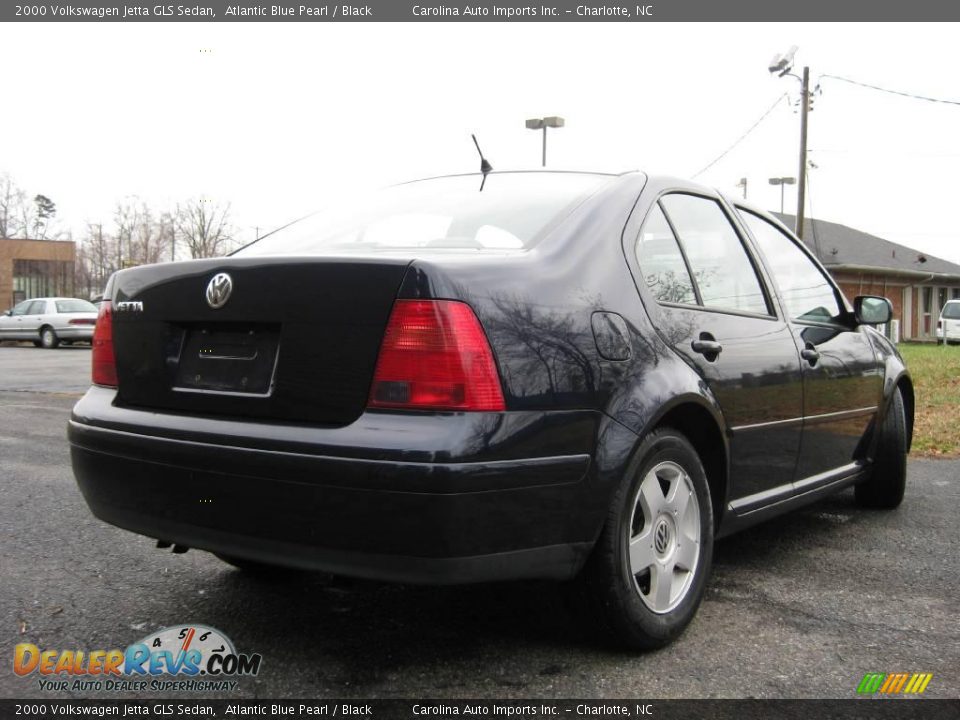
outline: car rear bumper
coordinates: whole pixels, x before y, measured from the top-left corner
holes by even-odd
[[[77,404],[68,429],[74,473],[93,514],[117,526],[169,542],[260,561],[390,581],[453,583],[525,578],[569,578],[579,570],[591,547],[598,521],[582,510],[590,490],[590,413],[521,413],[509,418],[463,414],[398,416],[370,412],[347,428],[317,429],[178,416],[113,406],[114,391],[95,387]],[[550,428],[552,438],[559,432],[575,451],[518,457],[517,452],[536,444],[535,435]]]
[[[938,339],[956,340],[960,340],[960,322],[953,322],[947,324],[946,328],[939,326],[936,329],[936,335]]]

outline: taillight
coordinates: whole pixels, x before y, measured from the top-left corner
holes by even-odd
[[[103,300],[100,305],[92,342],[92,382],[97,385],[112,387],[117,387],[118,383],[112,333],[112,313],[110,300]]]
[[[472,309],[465,303],[447,300],[398,300],[394,305],[380,349],[369,400],[369,407],[435,410],[503,411],[505,406],[497,369],[487,338]]]
[[[68,320],[68,324],[74,326],[80,326],[95,325],[96,321],[95,319],[87,318],[76,318]]]

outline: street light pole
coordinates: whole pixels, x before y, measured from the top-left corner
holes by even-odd
[[[769,184],[776,186],[780,186],[781,190],[781,203],[780,210],[781,216],[784,212],[784,185],[792,185],[796,183],[796,178],[792,177],[774,177],[769,179]]]
[[[542,167],[546,167],[547,147],[547,128],[561,128],[565,126],[565,122],[564,118],[557,116],[549,116],[549,117],[529,119],[525,121],[525,128],[535,130],[542,130]]]

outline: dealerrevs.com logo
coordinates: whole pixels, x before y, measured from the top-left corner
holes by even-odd
[[[118,692],[165,691],[234,691],[239,683],[235,678],[257,676],[262,660],[262,655],[238,653],[230,639],[217,629],[202,625],[166,626],[123,649],[66,650],[44,649],[29,643],[15,645],[13,668],[18,676],[38,675],[38,688],[47,691],[114,691]]]

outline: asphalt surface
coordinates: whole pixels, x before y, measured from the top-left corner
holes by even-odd
[[[911,460],[906,502],[893,513],[858,510],[851,491],[720,542],[706,597],[695,620],[679,641],[658,653],[630,654],[602,648],[571,610],[562,587],[551,583],[522,583],[450,588],[406,587],[296,573],[258,580],[199,550],[180,555],[155,549],[154,542],[93,519],[72,479],[64,428],[78,387],[85,386],[90,351],[77,349],[50,351],[0,345],[0,605],[7,660],[0,662],[0,697],[66,699],[72,694],[40,692],[36,675],[20,679],[9,669],[14,644],[25,642],[56,649],[107,649],[124,646],[161,627],[195,622],[215,626],[232,638],[240,652],[261,652],[264,663],[257,678],[242,680],[233,697],[591,698],[852,697],[865,672],[933,672],[926,697],[960,697],[960,555],[956,552],[960,519],[960,461]]]
[[[52,350],[37,349],[30,343],[12,343],[8,341],[0,343],[0,390],[70,393],[82,394],[90,386],[91,347],[85,344],[65,346]]]

